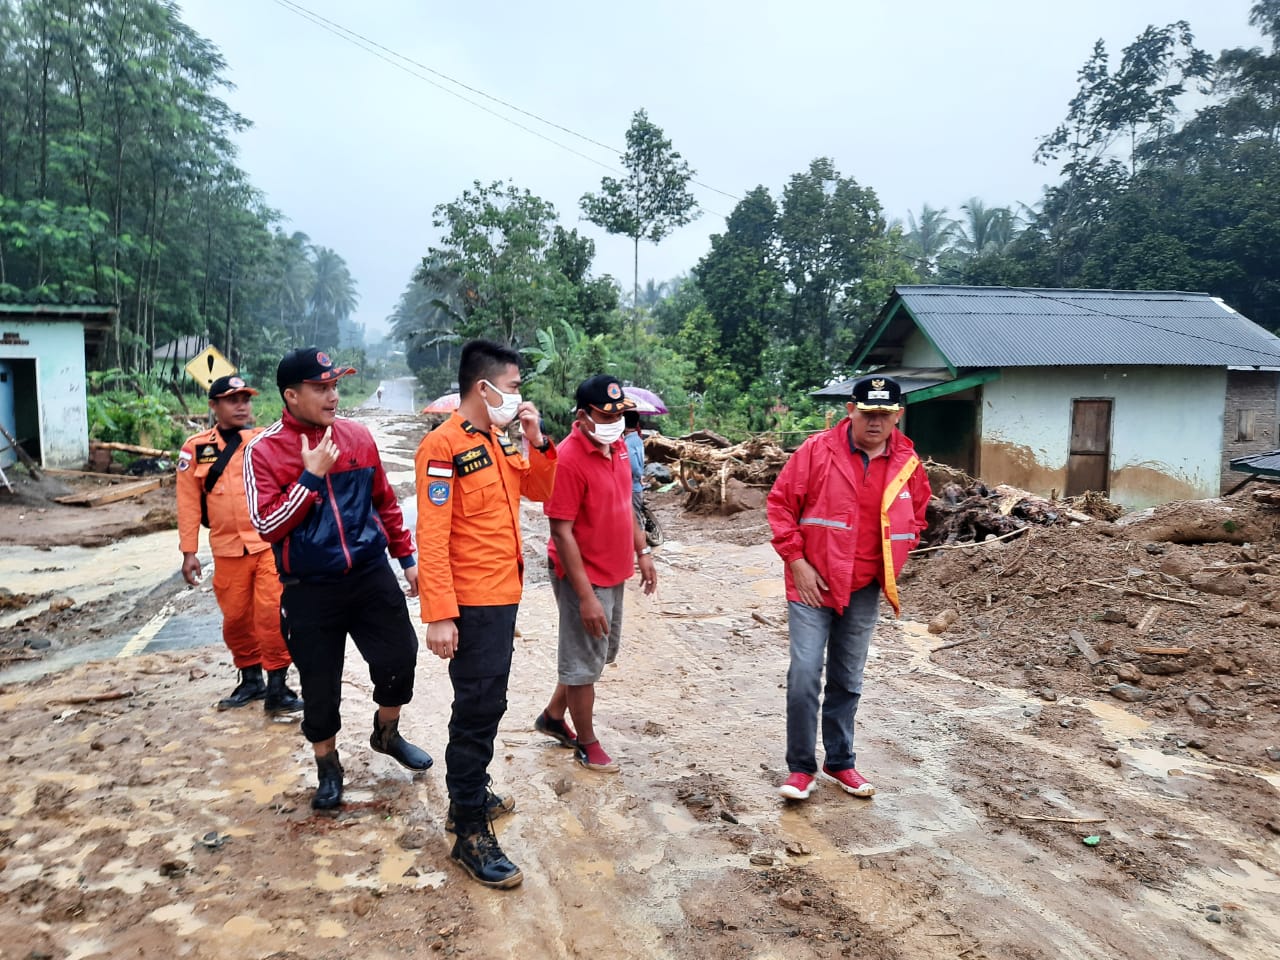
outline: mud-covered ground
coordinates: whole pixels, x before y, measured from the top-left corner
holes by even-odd
[[[1280,795],[1276,629],[1270,604],[1274,516],[1246,500],[1231,504],[1231,523],[1258,530],[1246,543],[1190,546],[1143,538],[1140,523],[1037,529],[1027,538],[918,556],[904,584],[905,621],[882,620],[870,662],[858,733],[859,767],[880,789],[873,801],[856,800],[823,783],[805,804],[781,803],[786,648],[783,586],[762,513],[693,518],[669,495],[655,498],[666,532],[656,598],[628,591],[623,655],[598,687],[598,731],[623,768],[616,777],[587,773],[531,727],[554,682],[555,612],[539,563],[546,527],[535,507],[526,510],[530,579],[521,613],[510,702],[493,767],[496,787],[516,795],[517,812],[499,822],[500,840],[527,878],[515,892],[482,890],[449,861],[442,778],[449,691],[444,665],[424,650],[405,732],[437,756],[437,768],[416,778],[368,750],[369,682],[357,655],[348,660],[342,753],[349,801],[337,816],[314,816],[307,805],[315,773],[294,725],[268,723],[257,709],[218,713],[211,706],[233,680],[220,646],[173,654],[138,652],[0,688],[7,737],[0,771],[0,957],[381,958],[462,954],[476,957],[899,958],[1202,957],[1273,958],[1280,954]],[[71,646],[104,619],[141,628],[160,604],[212,605],[208,592],[168,586],[177,552],[152,563],[165,535],[148,533],[137,555],[119,556],[127,540],[73,554],[4,547],[29,567],[43,553],[59,571],[13,575],[29,605],[7,610],[6,642],[32,636]],[[393,481],[407,493],[416,421],[375,418]],[[949,608],[957,615],[941,634],[925,626]],[[1220,506],[1190,505],[1183,528]],[[72,606],[47,609],[62,594]]]

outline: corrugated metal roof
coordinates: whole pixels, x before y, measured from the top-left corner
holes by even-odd
[[[1267,453],[1256,454],[1230,459],[1230,466],[1233,471],[1265,476],[1280,477],[1280,450]]]
[[[904,285],[894,290],[925,334],[955,368],[1072,365],[1155,365],[1280,367],[1280,339],[1206,293],[913,285]]]
[[[919,369],[886,369],[877,370],[877,375],[889,376],[895,379],[905,394],[935,386],[953,378],[946,369],[929,370]],[[853,385],[866,374],[842,379],[810,392],[810,396],[822,399],[848,400],[852,395]]]

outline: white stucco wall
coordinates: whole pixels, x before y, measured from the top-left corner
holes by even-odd
[[[53,467],[80,467],[88,460],[89,448],[86,397],[84,328],[79,320],[32,321],[0,316],[0,331],[17,333],[26,343],[0,343],[0,359],[36,360],[36,402],[38,406],[42,465]],[[16,395],[16,406],[20,410],[31,402],[30,397]]]
[[[1110,472],[1111,500],[1134,509],[1174,499],[1195,499],[1218,496],[1226,380],[1226,369],[1183,367],[1039,367],[1026,369],[1004,368],[999,379],[982,387],[980,473],[989,482],[1009,482],[1043,495],[1065,489],[1073,399],[1113,399]]]
[[[904,341],[902,366],[908,368],[934,369],[948,367],[945,359],[917,328],[913,328]]]

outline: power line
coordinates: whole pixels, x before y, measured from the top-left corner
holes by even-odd
[[[458,80],[428,65],[400,53],[378,42],[325,17],[291,0],[273,0],[280,6],[394,66],[461,100],[571,153],[621,176],[627,176],[622,171],[528,127],[396,62],[401,61],[512,111],[563,132],[584,142],[620,155],[625,152]],[[693,185],[736,201],[741,197],[692,178]],[[705,208],[715,216],[724,216],[709,208]]]

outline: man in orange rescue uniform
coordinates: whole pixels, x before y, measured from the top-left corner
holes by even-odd
[[[478,339],[462,347],[458,379],[461,401],[458,410],[422,440],[415,457],[421,610],[427,629],[426,646],[447,661],[454,694],[446,753],[446,783],[451,805],[445,827],[457,835],[451,856],[482,885],[506,889],[521,884],[521,870],[504,855],[492,831],[491,818],[513,810],[514,802],[491,791],[487,769],[492,759],[495,734],[506,707],[517,610],[522,593],[524,561],[520,525],[520,497],[543,502],[552,492],[556,454],[550,440],[542,434],[538,409],[520,396],[520,356],[506,346]],[[504,431],[513,419],[519,419],[528,452],[527,458]]]
[[[790,664],[787,681],[787,780],[778,790],[785,799],[807,799],[819,770],[815,758],[819,695],[825,658],[826,678],[822,699],[823,777],[854,797],[871,797],[876,789],[855,769],[854,721],[861,697],[864,668],[882,591],[897,614],[900,610],[896,578],[925,525],[931,487],[910,440],[896,428],[902,413],[901,389],[890,377],[871,376],[856,382],[847,408],[849,416],[830,429],[809,438],[786,463],[768,497],[767,510],[774,548],[786,565]]]
[[[197,555],[200,525],[209,527],[209,546],[214,559],[213,590],[223,616],[223,639],[239,672],[238,686],[217,704],[219,710],[240,707],[260,698],[267,714],[276,715],[303,710],[304,703],[285,683],[291,661],[280,628],[281,587],[270,545],[262,540],[250,522],[242,472],[244,442],[261,431],[253,428],[252,397],[259,393],[238,376],[224,376],[211,383],[208,398],[216,425],[187,439],[180,452],[176,485],[182,575],[191,586],[199,582],[203,572]]]

